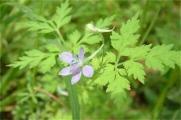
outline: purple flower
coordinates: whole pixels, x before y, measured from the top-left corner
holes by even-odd
[[[68,52],[64,52],[59,55],[59,59],[63,61],[64,62],[69,64],[69,66],[62,69],[59,73],[59,75],[64,76],[72,75],[71,83],[73,84],[77,83],[80,79],[82,74],[86,77],[90,78],[91,77],[93,76],[94,72],[93,68],[91,67],[93,66],[88,65],[84,65],[84,52],[83,48],[80,48],[79,54],[77,55],[73,55],[72,53]]]

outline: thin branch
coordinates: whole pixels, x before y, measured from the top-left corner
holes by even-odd
[[[58,29],[56,29],[56,32],[61,42],[64,42],[65,41],[63,37],[60,33]]]
[[[60,100],[58,97],[50,93],[44,89],[40,88],[41,87],[37,87],[33,89],[36,90],[34,91],[40,92],[48,96],[54,100],[58,103],[63,106],[65,106],[63,102],[61,101]]]
[[[92,54],[85,60],[85,63],[93,58],[97,55],[97,52],[98,54],[103,47],[105,45],[103,44],[99,47],[101,48],[99,48]]]
[[[157,19],[161,9],[161,7],[159,7],[156,13],[149,26],[142,39],[140,42],[140,44],[143,44],[146,40],[147,37],[151,31]]]

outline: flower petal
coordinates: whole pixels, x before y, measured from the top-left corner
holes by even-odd
[[[75,84],[76,83],[80,80],[81,76],[81,72],[73,76],[71,80],[71,84]]]
[[[74,75],[80,73],[81,69],[79,65],[80,64],[75,64],[71,65],[71,68],[70,69],[72,74]]]
[[[84,53],[85,55],[84,50],[83,48],[80,48],[78,58],[79,56],[79,58],[82,62],[84,58]]]
[[[66,63],[70,63],[69,64],[74,60],[72,53],[68,52],[64,52],[59,55],[59,59]]]
[[[62,69],[59,73],[59,75],[66,76],[71,74],[71,68],[70,67],[66,67]]]
[[[85,66],[84,66],[82,71],[84,76],[88,77],[92,77],[94,73],[94,71],[92,67],[93,66],[87,65]]]

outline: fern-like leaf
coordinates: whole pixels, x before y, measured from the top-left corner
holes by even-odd
[[[165,67],[174,68],[175,66],[176,65],[181,66],[180,64],[181,58],[178,56],[181,56],[180,52],[178,51],[171,50],[173,46],[174,45],[161,45],[153,47],[149,53],[146,57],[145,61],[146,65],[150,68],[164,72]]]
[[[86,32],[82,39],[81,39],[79,43],[86,43],[91,45],[94,44],[99,43],[102,39],[102,37],[98,34],[97,34]]]
[[[17,68],[17,67],[21,69],[27,67],[29,65],[30,68],[32,68],[38,65],[40,61],[46,57],[46,56],[47,55],[42,52],[38,50],[33,50],[25,52],[25,56],[20,57],[19,60],[10,65],[11,66],[15,68]]]
[[[35,49],[36,50],[33,50],[25,52],[25,56],[20,57],[18,61],[14,62],[15,63],[8,65],[15,68],[19,68],[22,69],[26,67],[29,67],[30,69],[38,66],[39,68],[40,66],[40,71],[44,73],[50,70],[52,66],[53,67],[54,66],[56,62],[55,63],[55,58],[56,54],[54,53],[44,53],[40,51]]]
[[[103,19],[99,19],[96,23],[96,27],[100,28],[104,28],[110,26],[111,25],[113,20],[115,16],[110,16],[112,17],[107,17]]]
[[[126,91],[124,90],[129,90],[130,88],[130,84],[128,79],[124,76],[125,74],[125,73],[124,69],[115,69],[115,66],[111,64],[107,64],[104,70],[100,72],[100,76],[95,80],[95,83],[102,86],[107,85],[108,87],[106,91],[111,93],[111,96],[115,99],[121,97],[121,98],[125,98],[126,96]],[[118,94],[121,94],[121,96],[114,96]]]
[[[131,59],[136,61],[137,60],[144,60],[150,50],[151,45],[143,45],[141,46],[134,47],[128,48],[130,47],[125,48],[120,54],[122,55],[120,56],[127,56]]]
[[[117,33],[113,31],[111,37],[111,44],[113,47],[114,48],[119,52],[121,52],[125,47],[130,46],[134,46],[137,41],[139,37],[139,35],[138,34],[134,34],[138,31],[139,27],[139,24],[138,15],[137,13],[133,18],[127,21],[126,24],[123,24],[120,30],[120,33]]]
[[[52,19],[52,22],[53,20],[56,24],[57,28],[59,28],[66,24],[70,22],[71,18],[70,13],[72,8],[69,7],[69,5],[68,0],[66,2],[62,3],[60,7],[57,7],[56,12]]]
[[[27,22],[26,26],[28,27],[30,31],[36,31],[40,33],[49,33],[54,31],[54,28],[50,25],[51,23],[51,21],[29,21],[31,22]]]
[[[110,64],[107,64],[105,68],[101,71],[100,72],[99,74],[101,74],[95,81],[95,83],[101,85],[102,86],[108,84],[113,78],[114,80],[115,75],[114,74],[114,66]]]
[[[133,76],[134,79],[138,79],[141,83],[144,83],[145,75],[144,67],[141,63],[135,62],[131,60],[126,61],[124,64],[123,64],[128,74],[128,76]]]

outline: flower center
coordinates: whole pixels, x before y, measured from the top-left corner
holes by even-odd
[[[79,59],[78,55],[75,55],[73,61],[72,59],[71,65],[77,64],[80,68],[81,67],[83,66],[83,61],[80,59]]]

